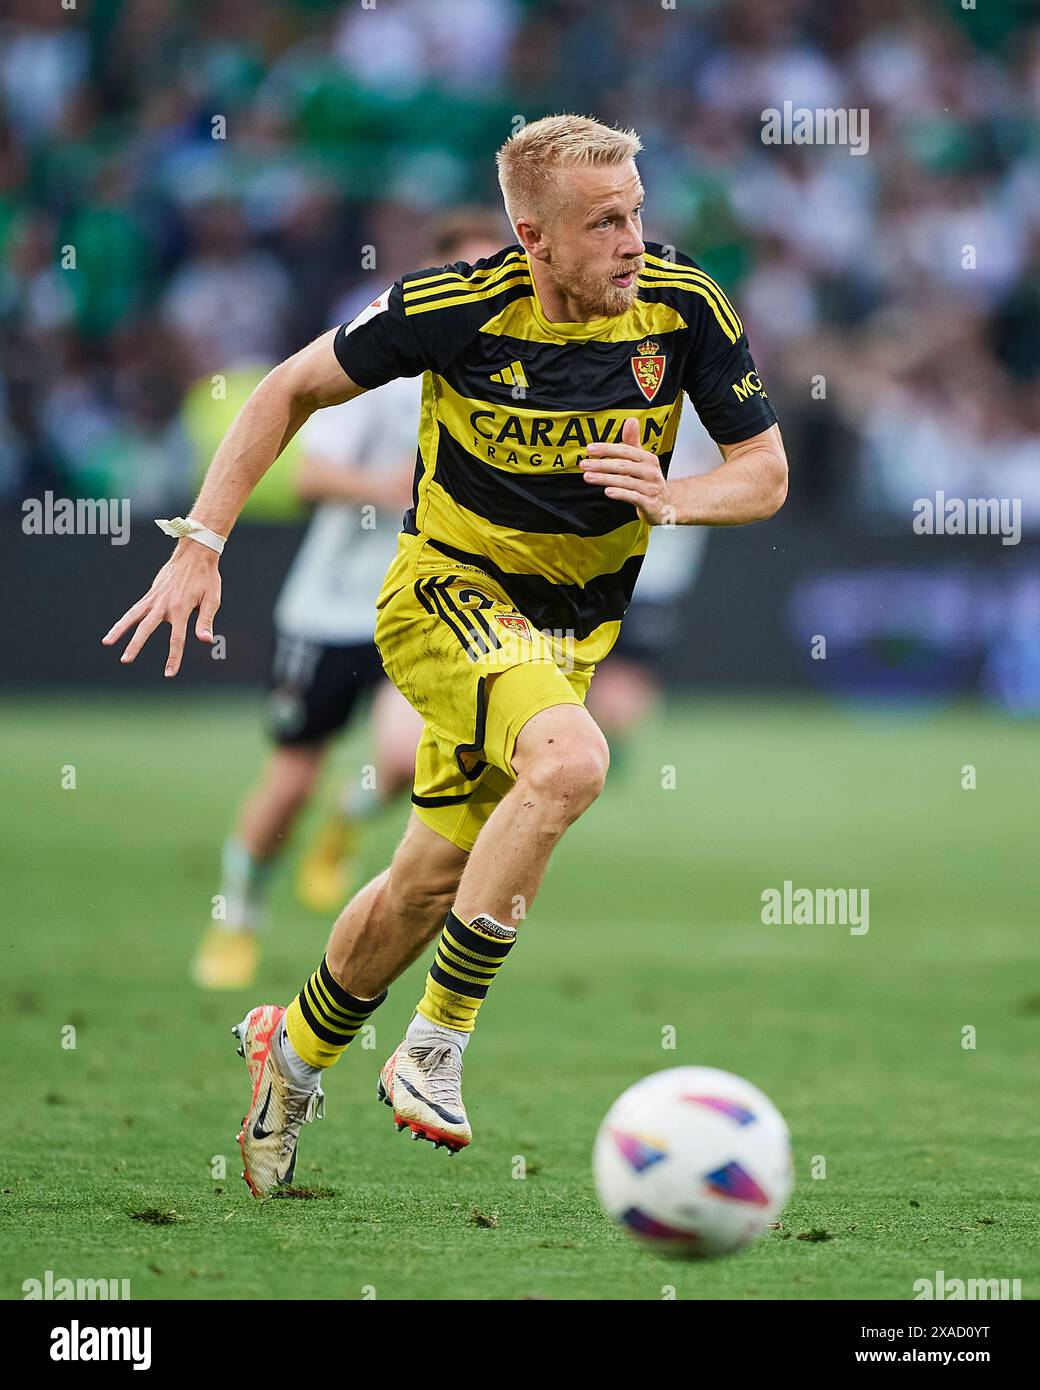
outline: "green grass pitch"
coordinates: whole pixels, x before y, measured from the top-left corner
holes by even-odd
[[[396,984],[377,1018],[377,1048],[352,1050],[328,1080],[328,1118],[304,1131],[296,1179],[312,1198],[256,1203],[240,1180],[236,1133],[247,1087],[228,1027],[263,998],[287,1002],[320,957],[328,924],[295,905],[290,873],[280,881],[260,985],[244,995],[203,995],[188,982],[187,963],[217,887],[217,852],[233,807],[262,753],[257,700],[205,701],[169,689],[149,701],[10,699],[3,704],[4,902],[2,1005],[6,1132],[0,1171],[0,1296],[19,1299],[30,1277],[129,1278],[134,1299],[295,1298],[810,1299],[911,1298],[917,1278],[1021,1278],[1023,1298],[1040,1295],[1036,1194],[1040,1170],[1035,1099],[1040,1033],[1040,979],[1037,975],[1036,790],[1040,765],[1035,728],[972,707],[893,718],[809,703],[685,702],[639,733],[600,801],[567,836],[467,1053],[466,1096],[476,1140],[459,1158],[407,1141],[373,1097],[378,1067],[399,1038],[421,989],[424,962]],[[700,1264],[661,1261],[603,1218],[591,1185],[589,1155],[597,1123],[618,1093],[641,1075],[683,1062],[716,1065],[749,1077],[778,1103],[793,1130],[797,1184],[781,1225],[740,1256]],[[870,888],[870,930],[761,924],[760,894],[788,878],[797,885]],[[371,828],[364,868],[380,869],[403,823],[403,806]],[[342,765],[364,761],[356,735],[339,756]],[[961,789],[964,765],[976,767],[977,789]]]

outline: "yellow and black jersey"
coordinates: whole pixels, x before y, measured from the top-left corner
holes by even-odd
[[[335,351],[346,374],[361,387],[375,388],[394,378],[425,373],[413,504],[404,529],[423,536],[439,551],[493,575],[521,612],[543,630],[570,635],[578,661],[595,663],[611,649],[634,587],[651,530],[630,504],[608,498],[585,480],[577,464],[591,441],[619,440],[625,418],[639,419],[643,446],[657,454],[666,473],[686,392],[713,440],[731,444],[765,430],[777,420],[754,366],[740,319],[721,288],[689,258],[648,243],[635,303],[621,315],[582,322],[551,323],[539,305],[526,253],[515,245],[473,265],[462,263],[408,273],[335,336]]]

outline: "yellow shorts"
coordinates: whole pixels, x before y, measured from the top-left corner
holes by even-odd
[[[426,721],[417,751],[412,803],[419,818],[462,849],[470,850],[484,822],[515,780],[512,758],[517,737],[529,718],[552,705],[583,703],[595,667],[574,662],[560,641],[538,631],[518,610],[495,580],[474,566],[461,563],[437,551],[424,537],[401,533],[397,556],[387,573],[377,603],[375,638],[387,675]]]

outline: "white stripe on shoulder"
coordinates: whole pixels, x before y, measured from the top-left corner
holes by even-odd
[[[380,313],[387,311],[391,292],[394,287],[390,286],[375,300],[367,306],[352,320],[344,328],[344,335],[349,334],[369,321]]]

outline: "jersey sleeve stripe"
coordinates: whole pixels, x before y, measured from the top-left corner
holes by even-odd
[[[431,285],[424,281],[417,285],[411,285],[406,281],[401,292],[406,304],[413,303],[417,300],[428,299],[435,295],[477,295],[500,284],[503,280],[522,275],[528,279],[531,279],[527,266],[514,263],[499,268],[492,277],[475,285],[469,279],[459,278]]]
[[[740,322],[737,312],[723,288],[705,271],[700,269],[695,265],[684,265],[676,261],[669,261],[649,253],[644,258],[644,271],[651,275],[669,275],[675,279],[690,279],[704,285],[719,297],[719,302],[728,310],[736,322]]]
[[[731,320],[739,336],[743,331],[743,326],[732,304],[720,286],[704,272],[694,267],[686,266],[647,254],[645,258],[644,273],[650,278],[657,279],[667,276],[673,279],[687,280],[701,284],[717,296],[721,306]]]
[[[722,330],[731,343],[736,344],[741,333],[735,332],[716,299],[702,286],[692,282],[672,279],[648,280],[640,276],[640,282],[648,291],[666,288],[677,288],[684,289],[700,296],[709,304]]]
[[[515,267],[487,284],[474,286],[463,283],[451,283],[409,291],[405,289],[402,300],[407,307],[435,297],[444,297],[449,299],[490,293],[505,281],[516,282],[519,278],[530,284],[530,276],[525,268]]]
[[[725,293],[720,285],[705,271],[698,266],[664,258],[648,252],[644,254],[644,261],[647,267],[675,274],[679,276],[688,276],[697,278],[709,284],[732,309]]]
[[[465,284],[476,285],[487,280],[504,270],[513,268],[525,261],[525,253],[518,251],[506,257],[497,265],[474,271],[468,276],[459,272],[438,270],[429,273],[421,272],[407,276],[405,284],[406,293],[411,287],[425,287],[443,281],[451,281]]]
[[[405,303],[404,308],[405,315],[414,315],[465,304],[470,304],[490,299],[503,292],[521,286],[530,287],[531,281],[528,272],[524,271],[477,292],[458,294],[452,294],[424,303]]]
[[[742,326],[733,306],[719,285],[705,273],[701,271],[672,267],[663,270],[648,265],[642,272],[650,278],[672,278],[701,284],[716,296],[724,310],[741,332]]]
[[[674,273],[659,272],[651,268],[645,268],[641,276],[641,283],[648,289],[666,285],[691,289],[699,288],[701,292],[707,292],[738,337],[743,333],[743,325],[730,303],[710,278],[690,277]]]

